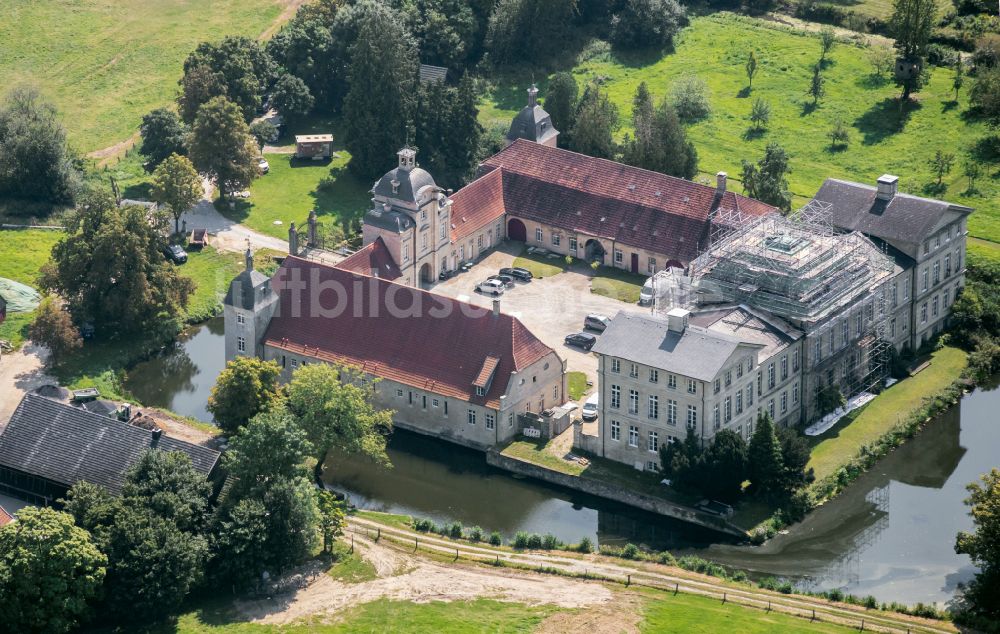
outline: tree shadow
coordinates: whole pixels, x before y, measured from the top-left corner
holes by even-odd
[[[835,61],[831,58],[827,57],[820,60],[819,65],[821,70],[825,70],[835,65]]]
[[[942,103],[942,113],[946,113],[951,111],[959,106],[959,102],[953,99],[953,100],[946,101]]]
[[[749,127],[742,135],[743,140],[748,141],[752,141],[758,139],[762,137],[766,134],[767,130],[766,128]]]
[[[152,184],[148,182],[142,182],[126,186],[122,192],[122,196],[125,198],[137,200],[149,200],[152,196]]]
[[[865,89],[875,89],[883,87],[889,82],[888,78],[880,74],[870,73],[869,75],[856,79],[856,85]]]
[[[989,134],[978,139],[971,147],[970,153],[975,160],[982,162],[994,162],[1000,159],[1000,134]]]
[[[801,112],[799,116],[807,116],[813,113],[819,106],[818,102],[810,101],[803,103]]]
[[[670,43],[664,47],[655,47],[633,50],[621,49],[617,47],[612,47],[612,51],[615,60],[624,66],[631,68],[642,68],[657,63],[664,57],[675,52],[674,44]]]
[[[842,143],[836,144],[829,144],[824,148],[827,153],[832,155],[842,153],[848,149],[849,145]]]
[[[900,99],[895,97],[887,97],[875,105],[855,120],[854,125],[863,135],[862,143],[866,145],[876,144],[889,137],[903,131],[906,123],[913,112],[919,110],[923,105],[919,102],[910,101],[901,105]]]
[[[929,196],[942,196],[947,190],[948,186],[944,183],[931,182],[924,185],[922,188],[924,195]]]
[[[746,98],[750,96],[751,92],[751,88],[748,86],[741,89],[737,94],[737,98]]]

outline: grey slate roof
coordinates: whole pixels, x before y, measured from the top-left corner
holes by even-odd
[[[387,173],[376,182],[372,190],[375,195],[382,196],[388,199],[412,203],[417,203],[418,193],[424,186],[436,186],[432,176],[424,169],[417,167],[409,169],[398,167]],[[393,180],[398,183],[397,190],[393,192]]]
[[[69,486],[79,481],[85,481],[104,487],[114,494],[119,493],[124,480],[124,474],[150,447],[166,451],[182,451],[190,457],[195,469],[207,476],[214,470],[219,458],[219,452],[162,435],[155,442],[151,432],[108,417],[99,415],[37,395],[28,393],[21,401],[0,438],[0,465]]]
[[[409,215],[393,210],[385,211],[373,210],[369,210],[365,215],[363,220],[364,224],[399,233],[401,233],[415,226],[415,222]]]
[[[255,270],[250,270],[244,269],[230,284],[224,299],[224,304],[248,310],[253,309],[256,300],[255,293],[255,289],[268,282],[269,278],[265,275]]]
[[[682,333],[668,331],[668,321],[619,311],[591,350],[599,354],[605,354],[704,381],[712,381],[729,358],[743,342],[737,338],[710,331],[702,327],[691,325]],[[754,344],[744,343],[753,347],[762,347]]]
[[[419,80],[424,83],[441,83],[446,80],[448,69],[445,67],[434,66],[425,64],[420,64],[419,71]]]
[[[551,116],[539,105],[529,106],[524,107],[513,119],[506,138],[511,141],[519,138],[541,143],[558,134],[551,122]]]
[[[813,198],[817,200],[832,204],[831,220],[834,225],[842,229],[859,231],[867,235],[901,243],[918,244],[927,238],[946,212],[972,213],[972,209],[943,201],[899,193],[887,201],[876,198],[877,188],[864,184],[828,178]]]

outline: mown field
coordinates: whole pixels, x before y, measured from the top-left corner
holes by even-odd
[[[35,287],[40,268],[48,260],[53,246],[64,234],[60,231],[38,230],[0,230],[0,277],[9,279]],[[0,326],[0,339],[9,341],[16,347],[20,347],[27,335],[27,327],[34,313],[15,313],[11,312]]]
[[[129,0],[5,0],[0,25],[0,93],[22,83],[36,86],[58,107],[75,149],[82,154],[104,148],[129,138],[137,130],[142,114],[173,100],[185,57],[200,41],[218,39],[227,34],[257,37],[276,20],[290,0],[159,0],[152,2]]]
[[[630,131],[631,101],[638,85],[645,80],[656,100],[666,95],[673,81],[685,74],[695,74],[707,82],[713,111],[709,117],[690,126],[688,131],[699,152],[702,179],[714,181],[714,174],[722,169],[738,179],[742,159],[758,160],[769,141],[778,141],[790,155],[789,183],[797,205],[811,198],[826,177],[839,177],[873,184],[878,176],[887,172],[899,175],[901,190],[922,195],[935,179],[928,163],[938,149],[956,154],[956,164],[945,180],[948,189],[938,197],[977,208],[969,223],[972,235],[1000,242],[1000,190],[995,167],[986,169],[977,186],[981,194],[966,196],[967,180],[961,175],[964,156],[987,131],[985,124],[967,117],[969,79],[955,104],[951,70],[932,68],[930,81],[904,113],[900,113],[895,85],[874,77],[863,46],[841,41],[830,54],[824,71],[826,95],[814,110],[807,92],[813,66],[820,56],[819,37],[766,21],[725,13],[694,18],[678,37],[675,52],[662,56],[624,56],[613,53],[605,43],[594,42],[582,53],[572,70],[580,86],[596,78],[620,110],[621,136]],[[482,122],[508,121],[524,103],[524,87],[530,80],[528,69],[499,78],[482,105]],[[751,104],[759,96],[772,106],[769,130],[762,134],[748,133]],[[839,118],[851,130],[848,149],[832,152],[827,134]],[[758,56],[759,70],[748,95],[744,66],[751,49]],[[546,94],[547,78],[538,78],[542,97]]]

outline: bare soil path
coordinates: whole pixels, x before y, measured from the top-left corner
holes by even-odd
[[[44,347],[29,343],[13,353],[4,353],[0,358],[0,434],[25,394],[45,384],[57,384],[57,381],[45,373],[44,364],[48,356],[48,350]]]

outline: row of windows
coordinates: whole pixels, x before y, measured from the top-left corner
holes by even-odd
[[[627,442],[629,447],[638,448],[643,440],[642,447],[651,453],[656,453],[659,451],[661,440],[659,431],[653,430],[647,430],[644,439],[641,434],[639,427],[635,425],[628,425],[628,431]],[[622,438],[621,422],[613,419],[610,423],[610,439],[615,442],[620,442]],[[671,435],[667,435],[663,440],[669,442],[674,442],[677,438]]]
[[[655,257],[648,257],[647,262],[647,273],[652,274],[656,272],[657,261]],[[624,260],[624,254],[622,250],[615,248],[613,256],[615,264],[623,264]],[[560,233],[552,232],[550,238],[551,244],[555,247],[561,246],[561,241],[562,237]],[[578,241],[576,237],[570,237],[568,243],[570,253],[577,253],[578,249]],[[535,232],[535,242],[544,243],[544,230],[540,227],[536,227]]]
[[[937,259],[929,266],[923,268],[921,280],[921,292],[926,292],[933,286],[939,284],[942,280],[950,277],[952,273],[952,256],[950,253],[941,258]],[[956,273],[961,270],[961,247],[954,250],[954,264]]]
[[[655,384],[659,384],[660,371],[655,368],[648,368],[648,382]],[[621,358],[611,358],[611,373],[620,374],[622,370]],[[677,375],[671,373],[667,373],[667,387],[670,389],[677,389]],[[629,363],[629,378],[639,378],[639,366],[634,363]],[[686,389],[688,393],[697,393],[697,381],[691,379],[687,379]]]
[[[961,231],[961,222],[956,222],[953,226],[947,227],[931,238],[926,239],[923,244],[923,252],[925,255],[929,253],[933,244],[934,249],[939,248],[942,243],[942,238],[946,244],[951,241],[952,237],[958,238]]]

